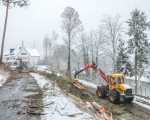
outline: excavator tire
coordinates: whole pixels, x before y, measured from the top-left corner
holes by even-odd
[[[115,104],[120,102],[120,96],[118,92],[114,90],[110,90],[109,93],[108,98],[111,103]]]
[[[125,103],[131,103],[133,100],[133,98],[129,98],[125,100]]]
[[[104,99],[106,97],[106,93],[105,86],[102,86],[98,88],[96,92],[99,98]]]

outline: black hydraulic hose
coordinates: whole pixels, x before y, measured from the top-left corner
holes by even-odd
[[[102,73],[105,73],[100,69],[98,70]]]
[[[75,74],[74,78],[76,78],[76,75],[82,72],[84,70],[81,70],[76,73]]]

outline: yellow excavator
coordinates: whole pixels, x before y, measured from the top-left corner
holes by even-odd
[[[81,70],[76,73],[75,72],[75,76],[73,80],[72,78],[72,83],[78,82],[78,80],[76,78],[77,75],[83,71],[89,68],[91,68],[97,72],[98,72],[98,74],[102,76],[102,77],[106,82],[107,84],[106,85],[100,84],[97,85],[97,89],[96,94],[97,92],[98,97],[103,99],[107,97],[110,102],[115,104],[118,103],[122,102],[123,103],[131,103],[133,101],[134,97],[132,89],[128,84],[125,84],[125,80],[124,75],[117,74],[115,75],[110,75],[106,76],[102,71],[103,70],[97,69],[96,63],[95,65],[94,61],[93,63]]]

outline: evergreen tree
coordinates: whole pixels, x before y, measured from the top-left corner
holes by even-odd
[[[139,11],[141,10],[136,9],[132,12],[131,13],[131,20],[130,18],[127,22],[129,27],[128,33],[126,34],[128,34],[130,38],[128,42],[128,49],[129,53],[133,54],[134,56],[134,66],[135,82],[135,92],[137,92],[137,75],[140,75],[141,73],[141,71],[145,66],[148,62],[147,53],[148,53],[148,49],[149,45],[146,32],[145,31],[150,27],[150,23],[148,22],[147,21],[147,17],[144,12]]]
[[[130,63],[131,63],[129,60],[129,56],[127,54],[126,49],[124,45],[125,45],[125,42],[120,39],[119,42],[119,44],[117,48],[118,53],[116,61],[116,65],[117,73],[121,73],[125,75],[130,75],[131,76],[133,72],[133,71],[132,67]]]

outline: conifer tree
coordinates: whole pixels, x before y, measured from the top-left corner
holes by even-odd
[[[130,18],[127,22],[129,27],[129,29],[127,33],[129,35],[130,39],[128,41],[128,51],[129,53],[134,55],[134,66],[135,82],[135,93],[137,93],[137,76],[141,74],[141,71],[145,66],[148,62],[147,53],[148,53],[149,45],[147,37],[146,31],[150,26],[150,22],[147,22],[147,17],[144,12],[141,11],[137,9],[136,9],[132,12],[131,13],[131,20]]]
[[[119,46],[118,44],[117,50],[118,52],[116,53],[118,53],[116,61],[116,65],[117,73],[121,73],[125,75],[130,75],[131,76],[133,72],[131,65],[131,62],[129,61],[129,57],[126,50],[125,46],[125,42],[124,41],[123,42],[121,38],[119,41]]]

